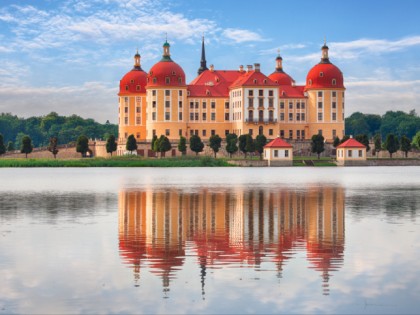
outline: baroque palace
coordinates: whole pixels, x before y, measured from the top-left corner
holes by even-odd
[[[124,154],[127,137],[133,133],[138,142],[150,142],[154,135],[165,135],[172,141],[178,141],[181,135],[187,138],[194,134],[199,135],[204,140],[208,140],[215,133],[224,138],[227,133],[258,135],[263,133],[269,140],[278,137],[293,140],[310,140],[313,135],[320,133],[330,142],[337,136],[341,138],[344,134],[344,110],[345,90],[342,71],[331,63],[328,54],[329,49],[325,42],[322,48],[321,60],[308,72],[305,85],[296,85],[292,77],[284,71],[280,54],[275,58],[275,71],[267,76],[260,71],[260,64],[249,65],[245,67],[241,65],[238,70],[216,70],[212,64],[208,69],[205,54],[205,47],[203,38],[200,64],[197,77],[187,85],[183,68],[172,60],[168,41],[163,44],[163,57],[146,73],[141,66],[141,55],[137,52],[134,57],[134,67],[120,80],[119,99],[119,129],[118,154]]]

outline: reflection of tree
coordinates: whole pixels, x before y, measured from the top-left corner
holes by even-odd
[[[322,274],[327,289],[323,292],[328,294],[328,280],[331,274],[341,266],[344,249],[344,194],[342,188],[332,187],[317,187],[304,190],[294,191],[284,189],[272,190],[227,189],[221,192],[204,189],[194,192],[172,189],[161,191],[124,191],[120,192],[119,225],[120,251],[125,263],[134,266],[135,277],[138,282],[141,267],[147,262],[148,269],[162,278],[164,291],[167,295],[171,280],[175,278],[176,270],[183,268],[186,248],[193,248],[200,268],[201,293],[204,300],[207,269],[225,265],[240,266],[244,265],[259,269],[262,262],[273,262],[277,267],[277,276],[281,278],[284,267],[297,251],[306,250],[310,267]]]

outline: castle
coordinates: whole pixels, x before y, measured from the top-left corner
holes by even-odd
[[[283,60],[279,53],[275,60],[275,71],[267,76],[260,71],[260,64],[240,66],[238,70],[216,70],[212,64],[208,68],[205,53],[204,37],[202,41],[201,60],[197,77],[187,85],[183,68],[172,60],[168,41],[163,44],[163,57],[146,73],[141,66],[141,55],[137,52],[134,56],[134,67],[120,79],[119,100],[119,133],[117,154],[122,155],[125,151],[125,144],[129,135],[133,134],[138,142],[150,142],[154,136],[166,135],[171,141],[178,141],[182,135],[188,139],[193,134],[199,135],[204,141],[216,134],[223,138],[230,132],[237,135],[250,134],[254,137],[259,134],[264,134],[269,140],[278,137],[294,140],[310,140],[313,135],[321,133],[327,141],[331,141],[337,136],[344,137],[344,111],[345,89],[343,82],[343,75],[339,68],[330,62],[328,46],[324,43],[320,62],[310,69],[306,78],[306,84],[301,86],[296,85],[292,77],[283,70]]]

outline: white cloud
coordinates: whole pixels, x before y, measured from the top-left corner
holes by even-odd
[[[267,40],[262,37],[258,33],[243,29],[226,28],[222,33],[222,35],[229,39],[234,41],[236,43],[250,42],[261,41],[265,41]]]

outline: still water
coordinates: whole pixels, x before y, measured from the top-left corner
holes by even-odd
[[[362,168],[171,168],[9,169],[0,169],[0,314],[21,313],[63,314],[86,313],[184,314],[293,313],[419,313],[420,304],[420,167],[366,167]]]

